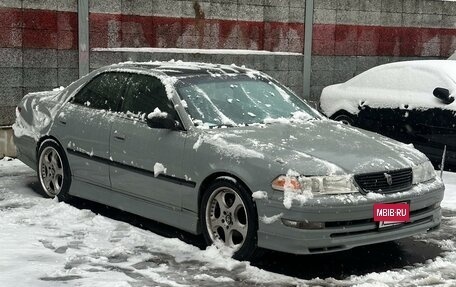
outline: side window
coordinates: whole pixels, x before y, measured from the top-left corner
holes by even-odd
[[[162,112],[165,112],[171,115],[176,119],[178,118],[172,102],[168,99],[165,87],[159,79],[153,76],[137,74],[133,74],[130,81],[126,92],[121,111],[129,115],[133,115],[143,119],[157,108]]]
[[[99,109],[117,111],[120,98],[123,89],[130,75],[126,73],[113,72],[109,72],[97,76],[93,79],[76,94],[72,102],[76,104],[88,106],[95,109]]]

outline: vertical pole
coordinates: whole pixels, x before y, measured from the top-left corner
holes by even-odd
[[[310,99],[311,70],[312,45],[312,38],[313,18],[313,14],[314,0],[306,0],[305,9],[305,27],[304,40],[303,73],[303,95],[305,99]]]
[[[441,179],[443,178],[443,174],[445,162],[447,147],[447,145],[445,145],[444,148],[441,162],[440,169],[440,175]]]
[[[88,0],[78,0],[78,38],[79,60],[79,78],[89,73],[89,5]]]

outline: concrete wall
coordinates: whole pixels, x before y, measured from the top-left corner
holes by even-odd
[[[240,49],[291,52],[302,54],[304,41],[305,0],[207,0],[159,1],[107,0],[107,1],[90,1],[90,48],[146,47],[171,48],[228,49]],[[90,54],[90,69],[125,60],[180,60],[212,62],[243,65],[264,71],[283,82],[298,93],[302,93],[302,56],[290,55],[225,55],[161,53],[122,53],[97,51]]]
[[[14,108],[23,95],[31,91],[38,91],[50,89],[60,85],[64,86],[78,78],[77,26],[77,0],[52,1],[10,0],[8,1],[0,1],[0,126],[10,125],[14,120]]]
[[[305,0],[132,0],[89,0],[90,8],[89,21],[90,48],[145,47],[250,49],[302,53],[304,44]],[[371,67],[387,62],[420,58],[441,58],[449,56],[456,47],[456,2],[429,0],[314,0],[312,52],[311,101],[317,101],[322,88],[327,85],[343,81]],[[15,105],[24,94],[30,91],[46,90],[60,85],[64,86],[77,78],[78,71],[77,32],[77,0],[9,0],[0,2],[0,126],[13,123]],[[164,60],[175,59],[243,64],[266,72],[277,78],[300,94],[302,90],[302,55],[226,55],[155,53],[151,54],[91,51],[89,59],[91,69],[124,60]]]
[[[16,155],[16,148],[13,141],[13,132],[11,128],[6,127],[4,128],[0,127],[0,159],[1,159],[6,156],[11,157],[15,157]]]

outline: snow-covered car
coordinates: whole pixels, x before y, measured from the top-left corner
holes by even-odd
[[[456,61],[440,60],[423,60],[421,61],[407,61],[381,65],[366,71],[344,83],[329,86],[323,89],[320,101],[321,112],[332,119],[382,134],[405,143],[411,143],[419,150],[426,154],[436,166],[441,163],[445,145],[447,147],[446,156],[446,167],[456,167],[456,103],[453,96],[456,92]]]
[[[233,251],[236,258],[249,258],[258,247],[298,254],[322,253],[348,249],[357,246],[393,240],[428,231],[438,226],[441,219],[440,203],[443,197],[444,185],[425,156],[410,146],[324,118],[288,89],[263,73],[241,67],[200,63],[166,62],[130,63],[108,66],[94,71],[64,89],[26,95],[18,106],[16,122],[13,126],[19,159],[36,170],[45,195],[63,200],[75,196],[99,202],[197,234],[202,233],[208,244],[221,243]],[[373,203],[409,203],[410,221],[386,228],[373,220]]]

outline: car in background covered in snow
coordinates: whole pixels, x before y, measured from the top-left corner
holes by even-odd
[[[75,196],[99,202],[197,234],[202,233],[208,244],[220,242],[233,251],[235,258],[246,259],[253,255],[257,247],[298,254],[331,252],[368,244],[393,240],[424,232],[439,226],[441,218],[440,203],[443,197],[444,185],[425,156],[411,147],[381,136],[328,120],[275,80],[260,72],[236,66],[177,62],[159,62],[133,63],[129,62],[108,66],[94,71],[64,89],[26,95],[18,106],[14,132],[19,159],[36,170],[44,195],[62,200]],[[373,203],[408,203],[410,207],[410,221],[386,228],[373,220]]]
[[[426,154],[436,166],[441,163],[444,147],[447,146],[446,157],[446,166],[452,168],[456,167],[456,102],[454,102],[454,96],[456,92],[456,61],[440,60],[424,60],[420,61],[409,61],[393,63],[377,66],[358,75],[344,83],[328,86],[323,89],[320,100],[321,111],[329,118],[384,135],[405,143],[412,143],[414,147]]]

